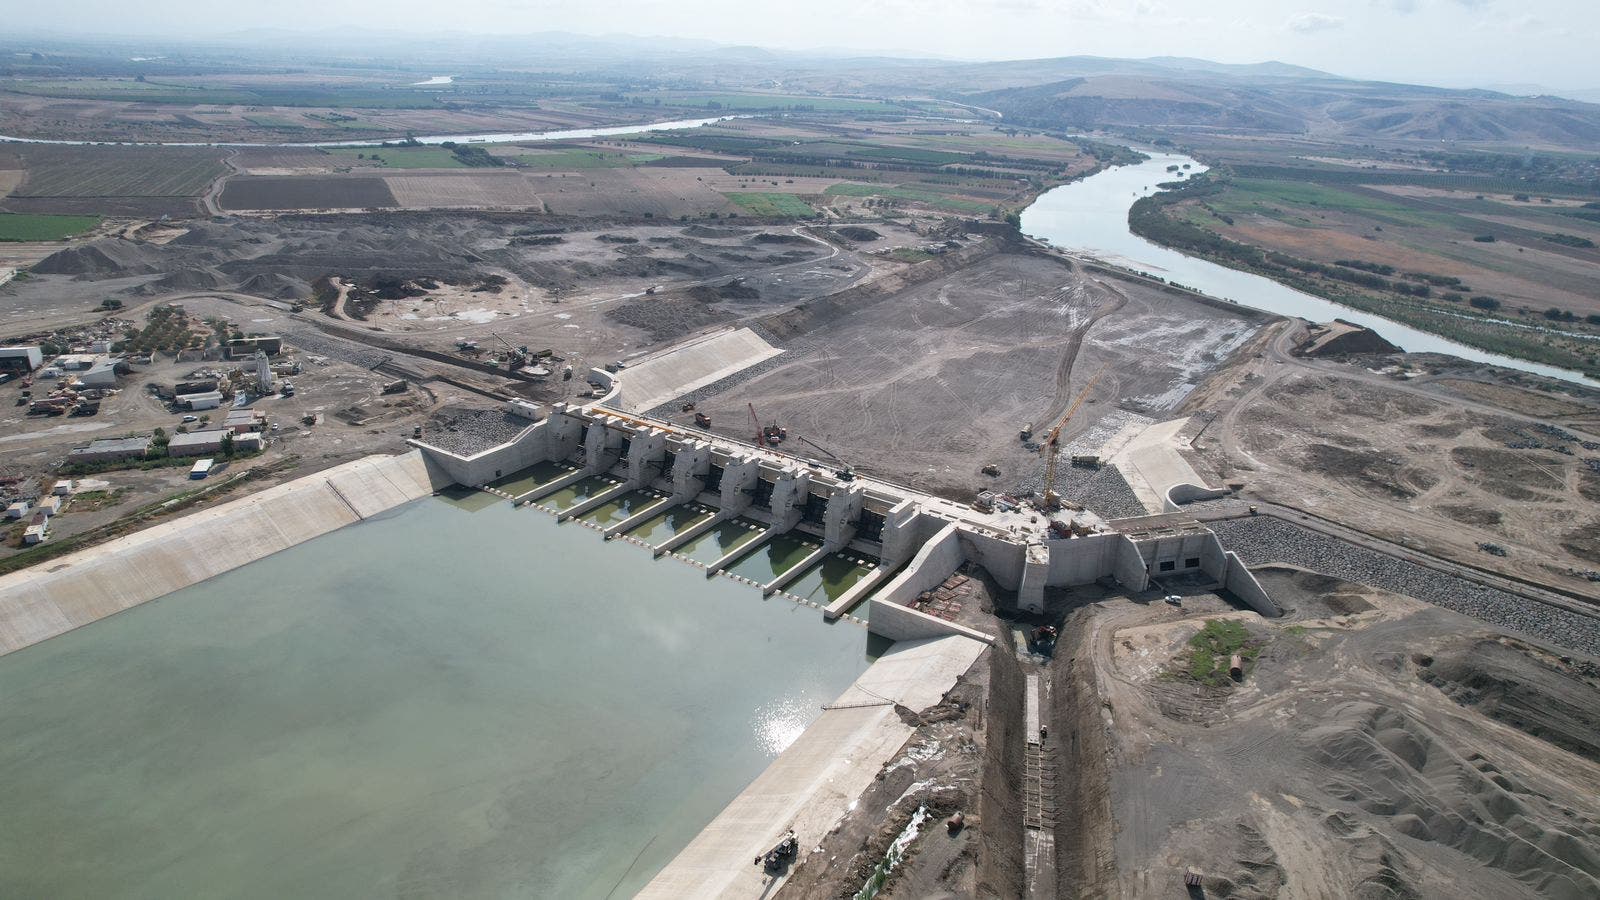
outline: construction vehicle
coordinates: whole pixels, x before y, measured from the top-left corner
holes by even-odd
[[[757,447],[777,446],[787,438],[787,430],[775,422],[764,425],[760,425],[760,419],[752,404],[747,404],[749,411],[749,419],[754,431],[754,441]]]
[[[295,388],[292,382],[286,381],[282,383],[281,392],[281,396],[286,398],[295,396]]]
[[[761,865],[767,872],[774,873],[782,872],[797,856],[798,848],[798,840],[794,831],[790,829],[778,844],[761,856],[756,858],[756,864]]]
[[[491,336],[498,340],[507,348],[508,354],[506,361],[506,367],[508,371],[514,372],[520,369],[527,361],[529,356],[527,347],[515,347],[501,335],[490,331]]]
[[[1086,399],[1089,393],[1106,371],[1106,367],[1102,367],[1088,382],[1060,420],[1050,431],[1042,443],[1041,452],[1046,455],[1046,468],[1043,498],[1045,510],[1050,511],[1060,508],[1061,499],[1055,491],[1061,432]]]
[[[1027,441],[1031,439],[1033,434],[1033,423],[1029,422],[1024,424],[1021,428],[1019,434],[1019,439],[1022,441]]]
[[[710,429],[712,422],[710,416],[701,412],[695,412],[694,417],[695,426],[705,429]]]
[[[1090,454],[1086,455],[1073,455],[1070,460],[1071,467],[1084,468],[1098,469],[1101,464],[1101,458],[1097,455]]]
[[[382,390],[382,394],[391,394],[402,393],[408,390],[409,385],[407,379],[399,379],[385,385]]]

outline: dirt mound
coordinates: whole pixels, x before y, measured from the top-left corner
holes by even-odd
[[[141,295],[154,296],[163,294],[195,291],[214,290],[226,284],[227,280],[214,270],[202,268],[184,268],[172,271],[160,278],[137,288],[134,292]]]
[[[875,241],[883,237],[880,233],[868,227],[862,226],[842,226],[834,229],[835,233],[849,240],[863,242]]]
[[[719,285],[700,285],[690,289],[688,293],[689,298],[704,303],[714,303],[726,300],[755,300],[760,298],[759,290],[744,283],[737,278]]]
[[[673,297],[647,298],[638,299],[613,307],[607,311],[606,317],[612,321],[649,332],[652,341],[670,340],[707,326],[732,319],[732,315],[721,311],[708,304],[685,298]]]
[[[107,237],[78,247],[64,249],[48,256],[32,267],[34,273],[70,275],[91,278],[105,278],[161,272],[161,249],[149,245]]]
[[[1416,659],[1419,677],[1462,706],[1474,708],[1490,717],[1571,752],[1600,763],[1600,667],[1585,663],[1564,661],[1511,638],[1478,640]]]
[[[1393,830],[1415,840],[1446,846],[1507,874],[1545,896],[1577,899],[1600,895],[1600,848],[1593,839],[1600,834],[1600,823],[1581,821],[1577,812],[1523,784],[1476,753],[1460,755],[1426,725],[1407,712],[1366,701],[1337,703],[1321,717],[1322,724],[1305,732],[1299,737],[1309,764],[1324,773],[1323,791],[1338,801],[1387,822]]]
[[[1335,357],[1358,354],[1390,354],[1402,352],[1400,348],[1386,340],[1370,329],[1339,322],[1327,337],[1317,341],[1307,349],[1307,355],[1315,357]]]
[[[737,229],[725,228],[696,224],[684,228],[682,233],[690,237],[713,238],[726,238],[740,236],[743,232]]]
[[[810,243],[807,239],[797,235],[765,232],[760,232],[750,238],[751,242],[759,244],[787,244]]]
[[[309,299],[312,295],[312,289],[308,283],[300,279],[280,274],[261,273],[250,277],[239,285],[238,290],[251,295],[276,299],[293,300]]]

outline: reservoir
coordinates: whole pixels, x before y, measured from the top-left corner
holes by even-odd
[[[418,501],[0,659],[0,791],[0,897],[627,897],[664,865],[869,665],[866,632],[857,625],[825,623],[810,610],[636,547],[603,542],[595,532],[481,493]]]
[[[1159,184],[1175,180],[1168,167],[1190,165],[1189,175],[1203,173],[1207,167],[1184,155],[1144,151],[1150,158],[1139,164],[1111,168],[1085,179],[1047,191],[1021,214],[1021,231],[1062,249],[1091,256],[1126,268],[1149,273],[1212,296],[1276,314],[1326,323],[1338,317],[1370,328],[1406,351],[1440,353],[1574,382],[1598,384],[1579,373],[1476,349],[1368,312],[1352,309],[1289,287],[1261,276],[1221,266],[1150,242],[1130,231],[1127,211],[1137,199],[1159,192]]]

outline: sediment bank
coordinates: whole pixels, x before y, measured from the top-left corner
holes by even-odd
[[[220,574],[431,493],[450,483],[417,450],[396,456],[369,456],[201,511],[0,578],[0,655],[18,650]]]

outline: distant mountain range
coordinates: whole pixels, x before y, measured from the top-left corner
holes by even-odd
[[[1059,127],[1146,126],[1291,134],[1335,139],[1487,143],[1588,149],[1600,146],[1600,106],[1551,96],[1523,97],[1486,90],[1458,90],[1337,78],[1319,73],[1284,75],[1248,75],[1233,71],[1211,73],[1192,68],[1183,74],[1106,74],[1070,77],[1047,83],[966,93],[971,102],[998,110],[1012,120]]]
[[[1600,106],[1580,101],[1600,98],[1600,92],[1552,92],[1535,85],[1511,85],[1505,90],[1466,90],[1355,80],[1284,62],[1230,64],[1183,57],[1124,59],[1084,56],[1002,61],[967,61],[888,55],[856,55],[834,50],[786,51],[677,38],[563,33],[487,34],[443,31],[426,37],[379,28],[315,31],[252,30],[187,41],[121,37],[0,37],[0,49],[32,49],[24,42],[57,40],[113,46],[133,45],[159,53],[197,51],[190,62],[203,67],[206,59],[275,58],[361,60],[372,66],[397,65],[407,70],[450,72],[537,70],[593,73],[641,84],[701,85],[717,89],[764,87],[784,91],[894,98],[938,96],[999,111],[1010,121],[1056,128],[1155,127],[1300,135],[1333,139],[1492,143],[1592,150],[1600,145]]]

